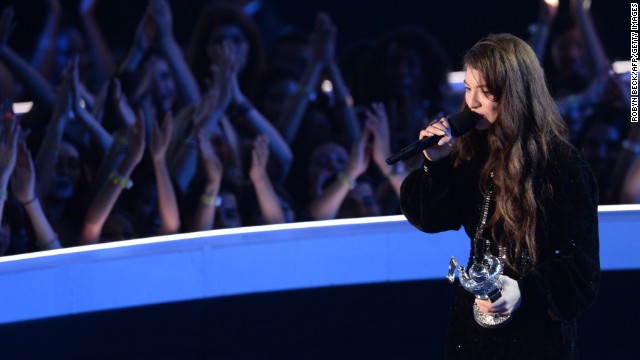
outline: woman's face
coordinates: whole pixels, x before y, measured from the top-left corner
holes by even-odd
[[[476,124],[476,130],[485,130],[491,127],[491,125],[499,118],[499,110],[498,103],[489,91],[484,78],[478,71],[470,67],[467,67],[464,81],[465,89],[465,100],[468,107],[474,112],[482,115],[482,119],[478,120]]]
[[[283,79],[277,81],[270,86],[267,92],[263,106],[264,115],[273,123],[277,123],[281,119],[284,114],[286,104],[289,99],[292,98],[296,91],[298,86],[296,82],[290,79]]]
[[[359,182],[353,190],[349,191],[341,206],[337,216],[339,218],[346,218],[369,217],[377,216],[381,215],[381,211],[373,190],[370,184],[365,182]]]
[[[80,159],[78,150],[72,145],[66,142],[61,142],[59,152],[51,181],[50,194],[53,198],[62,200],[71,198],[79,182],[82,175]]]
[[[603,187],[610,184],[615,165],[620,151],[620,143],[622,135],[616,127],[604,123],[598,122],[590,126],[585,132],[582,141],[582,153],[585,160],[589,163],[594,174]]]
[[[219,194],[220,203],[216,207],[216,228],[236,228],[242,226],[240,214],[237,203],[235,195],[227,192],[223,192]]]
[[[172,108],[176,95],[174,78],[169,65],[166,60],[158,56],[151,56],[146,64],[146,71],[148,71],[152,81],[152,93],[155,102],[161,111],[166,112]]]
[[[234,46],[235,50],[235,56],[239,70],[243,70],[248,61],[249,53],[249,43],[242,29],[238,25],[230,24],[217,27],[213,29],[209,43],[209,52],[210,60],[215,60],[213,57],[213,53],[212,49],[216,46],[221,46],[223,43],[228,42]]]
[[[560,72],[571,75],[588,76],[589,72],[589,66],[587,62],[587,57],[584,42],[578,28],[572,28],[559,35],[553,42],[551,48],[551,57],[554,65]]]
[[[413,49],[405,49],[394,44],[389,47],[386,55],[384,71],[384,81],[389,95],[395,97],[404,97],[420,95],[422,78],[423,77],[422,66],[422,62],[417,51]]]

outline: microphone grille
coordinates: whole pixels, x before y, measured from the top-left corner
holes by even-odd
[[[448,120],[450,124],[451,130],[452,135],[457,137],[462,135],[475,128],[476,122],[482,118],[482,116],[470,110],[466,110],[450,116]]]

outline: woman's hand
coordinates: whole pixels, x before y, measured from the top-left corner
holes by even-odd
[[[137,165],[141,161],[144,151],[146,142],[145,139],[145,123],[144,116],[142,110],[137,110],[135,122],[128,130],[128,134],[127,134],[129,146],[127,152],[126,157],[130,159],[133,164]]]
[[[368,130],[365,130],[358,141],[352,145],[349,160],[347,167],[346,172],[354,181],[367,170],[371,159],[370,150],[367,143],[372,135]]]
[[[388,166],[384,160],[391,155],[390,136],[388,122],[388,117],[384,105],[381,103],[372,103],[371,108],[365,111],[367,120],[365,126],[366,130],[372,132],[373,138],[372,157],[374,161],[383,172]]]
[[[502,283],[501,297],[493,303],[489,300],[484,300],[476,299],[475,302],[481,311],[490,315],[498,314],[501,316],[505,316],[513,314],[519,307],[521,303],[521,295],[517,281],[509,277],[502,275],[500,275],[499,279]]]
[[[326,63],[334,60],[335,56],[335,47],[337,30],[330,17],[325,12],[320,12],[316,18],[315,28],[313,32],[310,36],[311,58],[312,62],[319,62]]]
[[[172,29],[173,25],[173,15],[170,6],[166,0],[151,0],[148,6],[148,10],[147,10],[151,17],[155,20],[156,26],[155,30],[160,38],[168,38],[173,37]]]
[[[449,155],[451,152],[455,143],[455,139],[451,133],[450,125],[446,118],[442,117],[440,120],[432,122],[425,130],[420,131],[419,139],[421,140],[424,138],[434,136],[443,136],[438,142],[437,145],[432,146],[422,152],[429,161],[437,161]]]
[[[170,142],[173,124],[173,117],[171,112],[168,112],[165,116],[161,127],[158,125],[158,121],[154,119],[152,123],[152,130],[150,135],[149,150],[155,163],[165,161],[165,156]]]
[[[209,185],[219,188],[221,182],[224,169],[223,165],[216,153],[209,137],[204,129],[199,129],[197,133],[197,138],[198,148],[201,155],[201,159]]]
[[[24,141],[22,141],[18,144],[17,151],[17,158],[14,170],[11,176],[11,183],[12,191],[17,200],[24,204],[34,199],[35,197],[35,173],[33,161],[30,153],[26,146]]]
[[[269,157],[269,139],[266,135],[262,134],[257,136],[254,142],[254,147],[252,151],[252,158],[251,167],[249,173],[250,177],[254,183],[262,179],[267,176],[267,165]]]
[[[0,184],[5,186],[8,181],[9,177],[13,171],[16,162],[17,152],[17,143],[19,135],[19,127],[17,123],[13,118],[3,117],[0,132],[0,181],[4,184]]]

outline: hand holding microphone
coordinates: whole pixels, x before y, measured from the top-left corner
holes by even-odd
[[[394,164],[395,162],[409,158],[423,151],[428,160],[432,161],[436,161],[450,154],[454,141],[454,137],[458,137],[475,128],[476,122],[482,118],[482,116],[469,110],[455,114],[448,118],[441,118],[440,120],[430,123],[428,127],[420,132],[420,140],[409,145],[385,160],[390,165]]]
[[[426,129],[420,131],[419,136],[420,140],[434,136],[439,138],[436,145],[431,146],[423,150],[423,153],[429,161],[437,161],[449,155],[451,152],[455,143],[455,139],[451,132],[449,121],[444,117],[440,119],[432,121]]]

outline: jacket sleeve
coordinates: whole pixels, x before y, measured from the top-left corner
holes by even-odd
[[[521,309],[538,307],[540,311],[546,311],[554,320],[571,320],[593,303],[599,288],[600,273],[598,220],[597,210],[598,202],[598,189],[596,181],[587,164],[575,153],[566,170],[566,176],[560,181],[562,194],[553,205],[559,207],[553,214],[551,232],[546,240],[551,242],[547,247],[551,253],[547,260],[534,267],[531,272],[522,278],[519,283],[522,298]]]
[[[401,187],[400,196],[400,207],[405,216],[412,225],[423,232],[434,233],[449,230],[459,230],[462,224],[463,214],[460,199],[462,195],[456,185],[454,170],[449,159],[445,158],[437,162],[424,161],[429,170],[425,172],[423,168],[413,170],[405,179]]]

